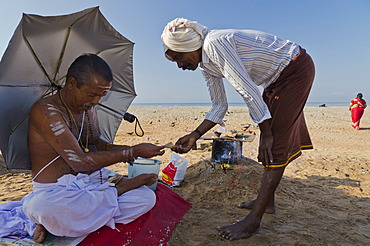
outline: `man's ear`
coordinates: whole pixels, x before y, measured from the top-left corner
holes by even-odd
[[[70,89],[74,89],[72,88],[77,87],[77,82],[75,78],[73,77],[69,77],[69,78],[66,83],[67,88]]]

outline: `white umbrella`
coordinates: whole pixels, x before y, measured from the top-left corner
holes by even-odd
[[[112,88],[100,103],[114,109],[113,111],[101,106],[98,110],[101,137],[109,142],[113,141],[124,114],[136,95],[134,87],[132,61],[133,43],[118,32],[112,27],[101,13],[98,7],[84,10],[80,12],[62,16],[44,16],[24,14],[8,45],[0,63],[0,148],[8,169],[31,169],[27,146],[28,113],[33,103],[41,98],[55,93],[57,88],[65,83],[65,77],[70,64],[79,56],[84,53],[94,53],[103,58],[111,67],[114,77]]]

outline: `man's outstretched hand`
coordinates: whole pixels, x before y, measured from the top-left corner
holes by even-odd
[[[190,150],[194,145],[197,140],[198,140],[199,136],[198,134],[193,132],[180,138],[178,140],[175,144],[175,147],[171,148],[171,150],[177,153],[181,153],[180,154],[189,152]]]
[[[164,146],[159,146],[149,143],[142,143],[137,145],[136,145],[132,148],[134,148],[134,156],[137,157],[147,158],[151,158],[155,156],[162,155],[166,152],[162,149],[164,149]]]

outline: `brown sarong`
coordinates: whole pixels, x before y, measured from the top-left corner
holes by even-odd
[[[283,167],[287,165],[296,158],[301,155],[301,150],[308,149],[312,149],[313,147],[305,121],[303,110],[313,83],[315,72],[314,64],[310,57],[302,47],[299,53],[281,73],[278,79],[264,90],[263,94],[263,98],[269,109],[272,117],[271,122],[272,133],[274,138],[272,150],[274,162],[269,165],[270,168],[277,167]]]

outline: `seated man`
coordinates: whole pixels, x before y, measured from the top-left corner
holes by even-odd
[[[165,153],[163,147],[147,143],[143,143],[133,146],[115,145],[109,144],[99,139],[98,122],[95,106],[111,87],[113,78],[112,73],[107,63],[97,55],[87,54],[79,57],[73,62],[68,71],[65,86],[55,95],[40,100],[34,104],[31,110],[29,120],[28,145],[32,165],[33,185],[33,192],[23,198],[23,210],[28,217],[37,224],[34,236],[35,242],[42,242],[46,235],[46,231],[58,236],[76,237],[86,235],[105,225],[115,229],[115,223],[129,223],[148,211],[155,205],[155,193],[145,186],[153,184],[157,179],[157,174],[145,174],[129,179],[117,175],[104,167],[120,162],[129,162],[138,157],[148,158]]]

